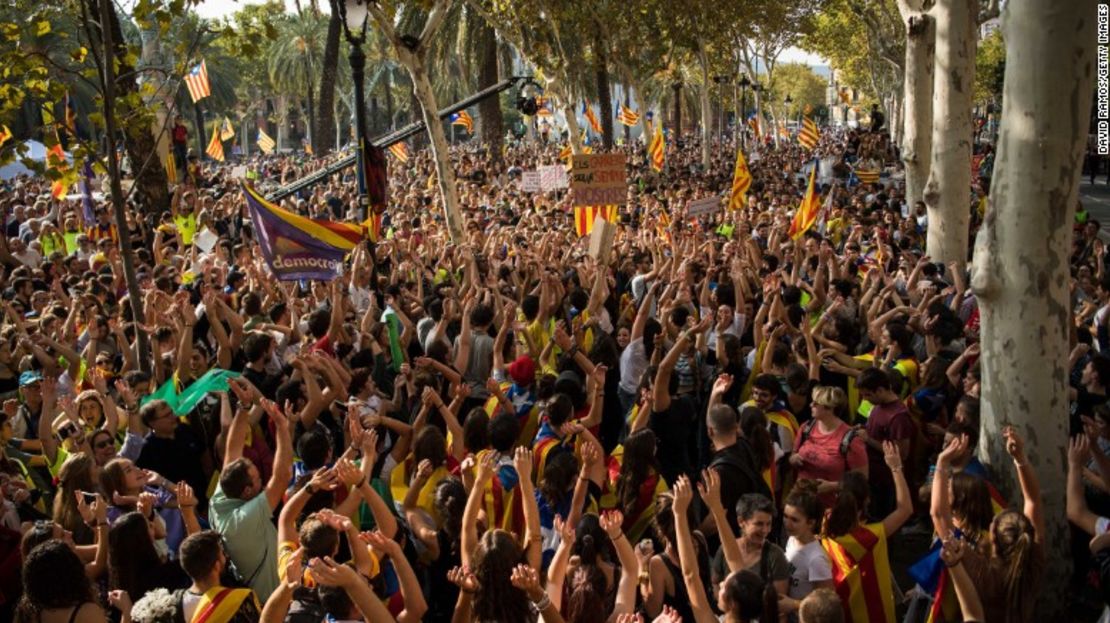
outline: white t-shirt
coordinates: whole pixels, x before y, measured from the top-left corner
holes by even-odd
[[[801,600],[815,589],[815,583],[832,579],[831,563],[826,553],[818,540],[814,540],[807,544],[803,545],[794,537],[789,537],[785,551],[787,559],[790,564],[791,574],[788,596],[794,599]]]

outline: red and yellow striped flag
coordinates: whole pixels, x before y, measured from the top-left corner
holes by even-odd
[[[798,139],[799,143],[808,149],[813,149],[818,145],[820,138],[820,132],[816,124],[807,116],[803,116],[802,128],[798,135]]]
[[[596,115],[589,106],[587,102],[583,102],[583,113],[588,122],[590,127],[595,133],[599,134],[603,131],[599,120]]]
[[[398,142],[388,146],[388,152],[403,163],[409,161],[409,154],[406,143],[402,142]]]
[[[821,205],[815,191],[815,178],[817,167],[816,161],[810,176],[806,193],[801,202],[795,214],[788,233],[792,239],[797,239],[814,225],[821,210]]]
[[[4,145],[7,141],[11,139],[12,134],[10,130],[6,125],[0,124],[0,146]]]
[[[225,158],[224,148],[222,144],[220,130],[218,120],[213,128],[211,139],[206,148],[206,154],[219,162],[224,162]]]
[[[881,523],[858,526],[848,534],[833,538],[823,537],[820,542],[828,555],[831,563],[835,590],[842,602],[846,621],[853,623],[893,622],[895,618],[891,569],[888,557],[886,536]]]
[[[665,140],[661,124],[655,128],[655,132],[649,145],[648,151],[651,168],[656,171],[662,171],[665,163]]]
[[[639,123],[640,115],[621,103],[620,109],[617,115],[617,120],[622,124],[629,127],[635,126]]]
[[[858,169],[853,172],[861,184],[872,184],[878,182],[880,177],[880,170],[862,170]]]
[[[51,169],[55,169],[64,174],[68,172],[69,166],[64,152],[60,142],[47,149],[47,167]],[[67,185],[63,178],[51,182],[51,195],[57,200],[62,198],[66,193]]]
[[[737,150],[737,158],[734,170],[734,176],[728,205],[728,209],[733,210],[737,210],[742,209],[746,202],[746,193],[750,188],[752,181],[752,177],[741,149]]]
[[[171,150],[167,155],[164,165],[166,170],[167,182],[170,184],[177,184],[177,167],[174,155]]]
[[[603,206],[579,206],[574,208],[574,216],[576,233],[581,237],[588,235],[592,232],[596,218],[600,216],[606,221],[610,223],[616,223],[618,219],[618,206],[614,205],[607,205]]]

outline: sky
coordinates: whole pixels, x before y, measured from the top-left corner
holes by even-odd
[[[245,4],[261,4],[262,0],[203,0],[195,9],[199,15],[210,18],[217,18],[232,14]],[[797,48],[789,48],[783,52],[779,59],[779,63],[791,63],[796,62],[814,66],[828,66],[827,61],[820,57]],[[295,11],[295,2],[291,0],[284,0],[288,10]],[[328,12],[328,4],[327,0],[321,0],[320,4],[323,11]],[[302,6],[308,6],[312,0],[302,0]]]

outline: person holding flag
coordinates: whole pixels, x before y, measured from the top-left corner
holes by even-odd
[[[818,164],[815,160],[810,174],[806,192],[792,220],[788,233],[791,238],[797,240],[816,223],[821,210],[821,205],[815,191],[815,180]]]
[[[740,210],[746,205],[746,195],[752,183],[752,177],[742,150],[738,148],[733,180],[728,205],[728,210]]]

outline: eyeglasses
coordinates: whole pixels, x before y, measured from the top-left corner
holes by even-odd
[[[95,443],[94,447],[97,451],[105,448],[114,446],[113,440],[109,439],[108,439]]]

